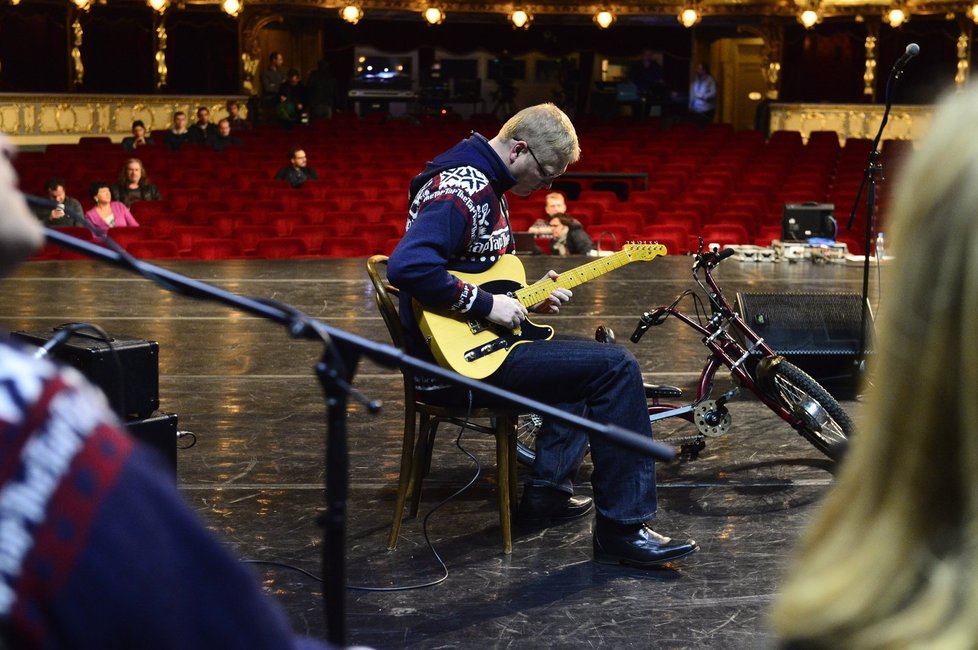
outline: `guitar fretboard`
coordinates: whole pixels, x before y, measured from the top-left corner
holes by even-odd
[[[623,250],[608,256],[599,258],[591,262],[562,273],[554,280],[547,278],[518,290],[513,294],[524,306],[529,307],[541,302],[549,296],[556,287],[569,289],[585,283],[607,273],[618,269],[633,261],[627,250]]]

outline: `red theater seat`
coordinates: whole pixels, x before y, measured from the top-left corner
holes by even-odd
[[[290,237],[278,237],[270,239],[262,239],[257,241],[254,256],[258,258],[267,259],[284,259],[300,257],[307,255],[307,250],[305,244],[302,239]]]

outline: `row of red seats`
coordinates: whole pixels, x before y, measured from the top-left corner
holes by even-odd
[[[342,236],[321,226],[299,228],[289,235],[280,235],[270,226],[241,226],[230,236],[222,237],[215,228],[207,226],[179,226],[164,237],[158,236],[150,227],[114,228],[109,233],[111,239],[135,256],[150,259],[220,259],[239,258],[272,259],[296,257],[358,257],[381,253],[388,253],[394,248],[390,243],[400,240],[395,231],[375,232],[368,236]],[[48,244],[36,259],[77,259],[83,256]],[[101,242],[83,228],[63,228],[64,232],[83,240]]]

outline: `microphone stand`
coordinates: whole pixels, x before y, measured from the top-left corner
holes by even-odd
[[[886,83],[884,96],[885,108],[881,123],[873,141],[866,168],[849,216],[846,229],[851,230],[864,188],[868,186],[867,195],[867,212],[864,242],[864,258],[862,284],[861,323],[856,365],[859,372],[864,368],[869,324],[869,311],[868,302],[869,296],[870,250],[875,232],[875,215],[877,199],[877,185],[884,180],[879,144],[891,110],[891,89],[902,74],[905,65],[909,58],[898,60],[892,69]],[[877,251],[877,264],[881,263]]]
[[[206,283],[131,257],[123,250],[116,251],[70,236],[55,229],[45,228],[48,242],[142,275],[168,289],[187,296],[219,302],[238,310],[282,324],[292,337],[319,340],[326,346],[323,355],[315,370],[327,401],[326,470],[326,488],[327,510],[318,522],[323,529],[323,554],[324,612],[327,625],[327,640],[339,647],[346,647],[345,600],[345,519],[348,486],[348,466],[346,436],[346,407],[350,394],[363,402],[372,414],[381,410],[380,402],[366,399],[350,385],[358,360],[364,356],[384,366],[407,368],[447,380],[515,406],[540,414],[609,440],[630,450],[662,460],[673,460],[673,449],[650,438],[614,425],[600,424],[542,403],[453,372],[411,356],[390,345],[378,343],[328,325],[289,306],[271,301],[241,296]]]

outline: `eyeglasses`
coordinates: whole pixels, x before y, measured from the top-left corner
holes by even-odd
[[[534,160],[538,167],[540,177],[542,181],[547,182],[553,181],[561,175],[561,173],[550,175],[547,174],[544,168],[533,152],[528,143],[526,145],[526,149]]]

